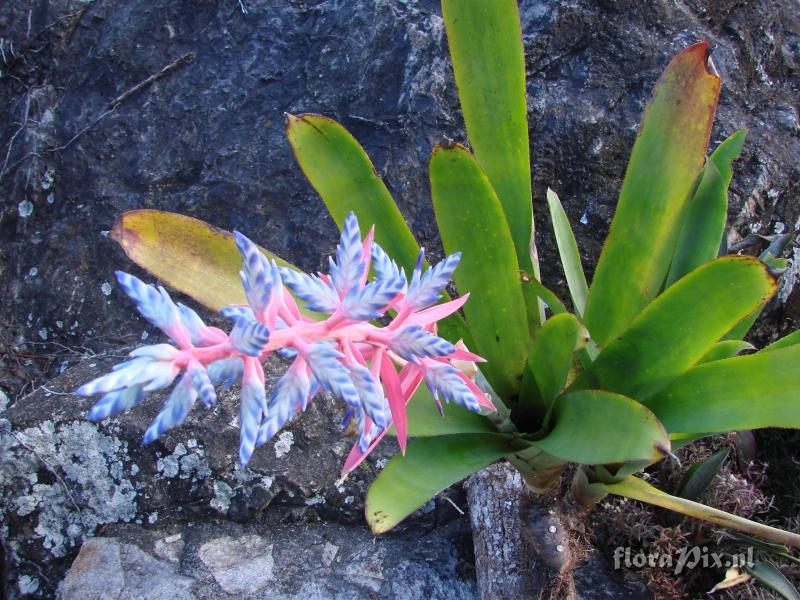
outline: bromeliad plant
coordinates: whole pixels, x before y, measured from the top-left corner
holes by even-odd
[[[252,448],[305,406],[312,379],[346,401],[362,424],[360,441],[345,467],[350,469],[379,442],[389,423],[384,396],[401,445],[410,437],[405,452],[394,457],[373,483],[367,497],[366,516],[375,533],[386,532],[444,488],[501,458],[512,462],[533,492],[553,490],[569,463],[579,464],[572,489],[583,504],[592,505],[608,494],[619,494],[800,548],[800,536],[746,520],[658,490],[634,474],[692,440],[715,433],[764,427],[800,427],[800,336],[797,332],[756,353],[736,356],[748,346],[742,338],[776,290],[776,257],[717,256],[723,234],[732,161],[739,153],[745,133],[736,133],[705,159],[721,79],[709,71],[708,45],[700,42],[676,56],[660,79],[634,145],[612,226],[589,289],[583,273],[576,243],[558,196],[548,192],[548,205],[575,313],[540,283],[534,239],[524,57],[518,12],[514,0],[443,0],[443,13],[471,149],[453,143],[435,147],[429,165],[434,210],[446,252],[462,257],[457,271],[452,258],[423,273],[418,244],[362,148],[340,124],[319,115],[288,116],[287,134],[298,162],[344,233],[330,277],[310,278],[274,266],[245,243],[245,287],[252,313],[242,307],[225,311],[236,318],[231,335],[215,331],[214,352],[193,341],[172,320],[164,330],[179,344],[165,359],[143,350],[149,360],[172,360],[170,370],[189,369],[172,397],[193,397],[208,352],[214,360],[238,360],[249,366],[243,381],[243,462]],[[214,310],[244,302],[236,274],[241,266],[233,238],[190,218],[152,211],[124,213],[112,232],[135,263]],[[373,256],[377,282],[388,289],[363,312],[348,314],[348,302],[362,303],[369,256],[364,242],[357,276],[348,271],[357,247],[352,212],[362,224],[376,224],[375,239],[398,266]],[[282,347],[297,351],[296,362],[265,404],[260,364],[268,351]],[[114,373],[81,390],[113,394],[92,413],[93,418],[130,405],[155,384],[136,379],[139,391],[110,386]],[[438,281],[423,305],[431,303],[452,273],[458,292],[475,296],[459,313],[463,298],[423,310],[408,299],[427,277]],[[476,379],[496,403],[497,412],[465,410],[491,404],[451,361],[477,358],[450,345],[460,339],[485,360]],[[283,285],[331,317],[318,323],[301,317],[288,293],[274,293]],[[153,434],[183,419],[186,400],[170,401]],[[141,287],[133,296],[147,317],[146,297],[166,305],[165,294]],[[455,401],[439,418],[430,391]],[[390,309],[395,319],[383,329],[365,322]],[[348,300],[356,281],[361,299]],[[351,382],[357,394],[341,390]],[[429,386],[415,388],[421,376]],[[337,281],[347,271],[347,286]],[[410,284],[401,274],[414,272]]]

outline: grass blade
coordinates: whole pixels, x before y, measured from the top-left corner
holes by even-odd
[[[588,295],[588,288],[581,262],[577,243],[568,219],[557,194],[552,190],[548,188],[547,193],[548,204],[558,249],[571,297],[577,315],[582,316],[584,312]]]

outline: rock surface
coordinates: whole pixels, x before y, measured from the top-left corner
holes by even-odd
[[[343,410],[328,397],[320,397],[273,441],[258,450],[246,469],[238,468],[238,399],[236,389],[221,394],[215,409],[192,411],[186,423],[149,446],[141,446],[141,437],[163,401],[164,394],[155,394],[136,409],[97,424],[84,420],[92,401],[73,396],[67,392],[110,368],[110,360],[86,361],[19,401],[0,415],[0,518],[4,524],[3,537],[13,581],[34,582],[42,597],[47,597],[85,539],[116,523],[135,523],[151,529],[182,522],[202,522],[218,518],[238,522],[262,521],[266,512],[287,521],[321,521],[364,526],[363,501],[368,484],[397,448],[391,439],[380,446],[346,481],[338,483],[341,466],[354,440],[338,432]],[[412,522],[412,527],[430,528],[458,517],[463,529],[469,530],[469,521],[457,514],[455,507],[443,499],[426,506]],[[224,559],[238,556],[232,550],[201,550],[201,557],[225,571]],[[274,384],[282,367],[278,362],[267,364],[267,381]],[[256,543],[252,549],[240,548],[241,560],[264,549]],[[237,577],[235,568],[221,578],[235,588]],[[463,505],[457,489],[450,496]]]
[[[12,401],[0,400],[0,464],[3,492],[3,572],[12,596],[49,597],[84,538],[122,521],[160,528],[212,518],[246,522],[276,514],[286,521],[323,519],[336,525],[361,521],[361,498],[376,461],[340,489],[334,484],[348,442],[332,432],[337,409],[320,401],[243,472],[234,468],[235,399],[227,398],[217,412],[194,414],[187,427],[147,449],[137,442],[155,411],[156,397],[135,412],[97,427],[82,420],[89,403],[64,394],[105,366],[104,359],[152,334],[115,286],[114,269],[136,270],[105,234],[120,211],[147,207],[187,213],[227,229],[235,228],[306,269],[318,269],[336,241],[335,226],[292,158],[283,130],[284,112],[321,112],[342,122],[366,148],[421,244],[439,253],[425,169],[432,146],[444,138],[465,139],[437,0],[254,0],[182,3],[163,0],[54,0],[38,3],[8,0],[0,4],[0,294],[0,382]],[[724,84],[713,142],[744,126],[751,130],[731,188],[730,241],[754,232],[792,231],[800,226],[800,130],[797,93],[800,70],[800,21],[795,0],[758,0],[739,4],[721,0],[593,1],[520,0],[527,61],[537,235],[545,283],[563,291],[564,284],[542,199],[547,185],[559,192],[576,231],[589,275],[605,237],[638,121],[654,82],[672,55],[697,39],[710,39]],[[797,259],[759,335],[766,338],[800,325]],[[169,572],[170,556],[186,556],[165,541],[139,550],[126,538],[133,526],[116,537],[120,563],[139,560],[151,572]],[[456,512],[443,501],[412,527],[451,521]],[[181,57],[187,58],[157,80],[128,95],[131,90]],[[44,387],[37,387],[87,356],[91,358]],[[179,557],[178,576],[197,580]]]
[[[247,598],[270,600],[391,598],[401,600],[424,600],[430,598],[465,600],[476,597],[475,583],[458,554],[459,525],[410,536],[374,539],[366,527],[350,527],[337,524],[277,523],[269,521],[243,527],[232,523],[189,525],[164,531],[131,526],[112,527],[105,533],[110,537],[94,538],[85,543],[57,592],[61,600],[104,600],[110,597],[124,599],[141,598],[191,600]],[[166,546],[175,547],[174,551],[164,552]]]
[[[167,561],[160,560],[144,552],[136,545],[120,542],[114,538],[92,538],[82,545],[81,551],[72,565],[68,575],[59,587],[59,594],[66,599],[104,600],[108,598],[130,599],[141,598],[150,598],[154,600],[194,600],[195,596],[190,591],[190,579],[177,575],[175,566]]]

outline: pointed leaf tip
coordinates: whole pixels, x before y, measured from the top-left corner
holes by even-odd
[[[682,224],[682,219],[704,160],[720,90],[720,78],[710,73],[707,64],[708,42],[700,42],[679,53],[669,64],[656,85],[653,98],[646,110],[629,162],[611,229],[600,257],[587,301],[585,322],[594,339],[602,346],[614,339],[658,293],[667,275]]]

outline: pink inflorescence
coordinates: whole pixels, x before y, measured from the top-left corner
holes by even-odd
[[[97,421],[137,405],[148,392],[164,389],[181,376],[165,404],[144,435],[143,442],[147,444],[184,420],[198,398],[208,408],[216,402],[215,386],[241,383],[239,460],[244,467],[256,448],[269,440],[323,388],[347,404],[346,424],[354,420],[360,435],[343,468],[348,473],[364,459],[393,424],[403,451],[406,444],[406,404],[424,379],[441,411],[440,396],[474,411],[495,409],[489,398],[450,361],[482,361],[480,357],[457,347],[436,335],[436,322],[460,309],[468,295],[434,306],[461,259],[458,253],[423,271],[423,250],[410,280],[373,240],[373,229],[362,242],[357,218],[351,212],[345,222],[335,259],[330,258],[330,275],[309,275],[283,267],[267,259],[248,238],[236,232],[236,242],[244,263],[240,274],[249,305],[229,306],[220,312],[234,323],[230,333],[206,325],[190,307],[174,303],[163,288],[155,288],[124,272],[116,273],[121,287],[134,301],[140,313],[169,336],[174,343],[143,346],[130,353],[130,360],[115,366],[113,371],[82,386],[75,392],[84,396],[104,394],[87,415]],[[294,361],[266,397],[263,363],[273,351]],[[309,310],[329,315],[322,321],[303,316],[290,290]],[[391,308],[395,317],[384,327],[369,322],[383,317]],[[370,265],[376,274],[368,283]]]

